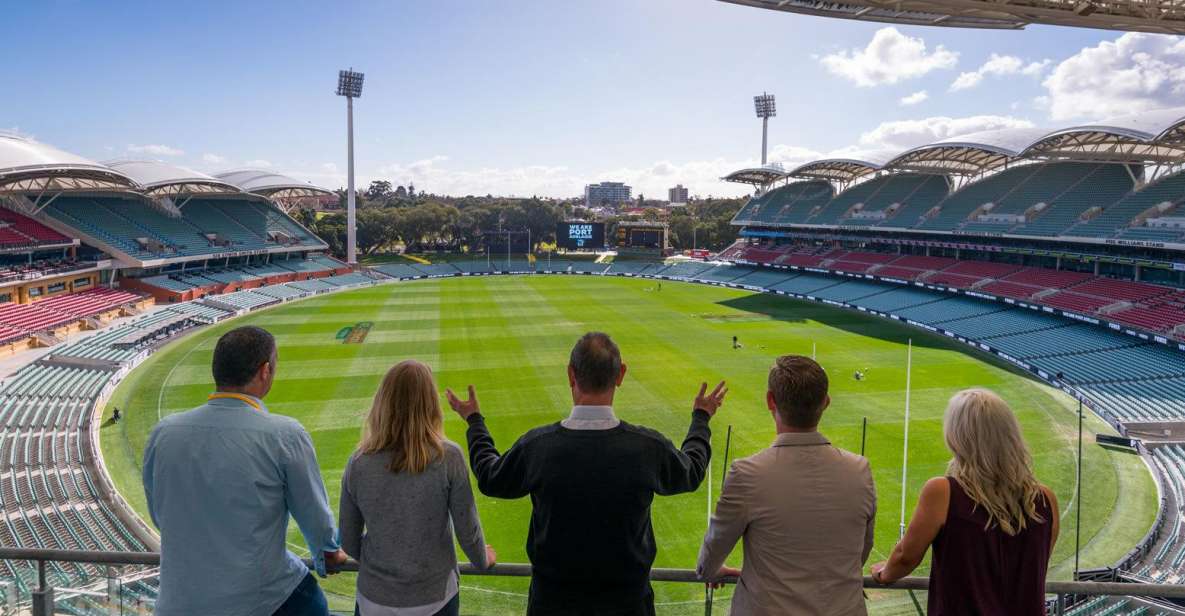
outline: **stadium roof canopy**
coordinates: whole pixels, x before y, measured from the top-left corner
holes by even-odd
[[[749,168],[737,170],[720,179],[730,182],[749,184],[760,186],[769,184],[777,180],[787,177],[787,173],[782,168],[775,166],[764,166],[766,167]]]
[[[1031,24],[1068,26],[1128,31],[1175,34],[1185,34],[1185,5],[1177,0],[1059,0],[955,0],[720,0],[730,3],[787,12],[855,20],[913,25],[1000,29],[1019,29]]]
[[[894,153],[888,152],[860,152],[847,157],[835,157],[808,162],[793,169],[787,175],[792,177],[829,180],[844,183],[849,183],[880,170],[892,158]]]
[[[209,194],[235,194],[241,192],[239,188],[227,182],[197,171],[157,161],[116,160],[104,162],[106,166],[122,173],[135,180],[146,194],[154,196],[165,196]]]
[[[1168,143],[1180,143],[1185,142],[1185,108],[1179,108],[1175,110],[1180,112],[1179,117],[1174,120],[1160,131],[1157,136],[1157,141]]]
[[[1055,131],[1036,141],[1023,151],[1021,156],[1051,160],[1073,160],[1097,162],[1125,162],[1178,163],[1185,158],[1185,143],[1159,142],[1157,137],[1185,122],[1185,108],[1172,108],[1107,119],[1091,124],[1071,127]]]
[[[1006,164],[1014,159],[1029,146],[1049,133],[1048,129],[1034,128],[1006,128],[961,135],[913,148],[897,156],[888,162],[884,167],[899,170],[972,176],[981,174]]]
[[[272,171],[256,169],[241,169],[214,174],[216,178],[237,187],[246,192],[262,195],[272,199],[284,199],[314,197],[335,194],[332,190],[319,187]]]
[[[87,159],[21,136],[0,134],[0,192],[43,192],[54,193],[66,191],[109,190],[126,190],[138,187],[133,179],[118,171]]]

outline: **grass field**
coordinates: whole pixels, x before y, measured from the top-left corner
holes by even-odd
[[[763,403],[766,372],[775,355],[816,351],[831,376],[833,402],[820,428],[839,447],[859,451],[862,419],[868,417],[867,450],[877,484],[879,504],[874,562],[890,550],[898,534],[903,427],[906,339],[914,341],[907,505],[911,510],[924,479],[942,474],[949,456],[942,444],[940,418],[947,398],[959,388],[986,385],[1003,395],[1018,412],[1041,479],[1055,488],[1065,513],[1052,576],[1067,580],[1072,562],[1075,508],[1082,504],[1083,567],[1110,565],[1135,544],[1149,528],[1157,505],[1155,485],[1138,457],[1093,445],[1093,432],[1110,429],[1090,415],[1084,465],[1085,499],[1075,493],[1073,448],[1076,419],[1068,397],[945,338],[858,313],[777,297],[702,285],[667,283],[657,292],[648,280],[579,276],[500,276],[415,281],[311,298],[206,329],[168,345],[129,376],[110,401],[125,412],[126,421],[102,429],[102,451],[118,487],[139,512],[145,511],[138,466],[147,434],[160,417],[201,404],[211,389],[209,366],[215,338],[230,327],[249,323],[269,328],[280,341],[278,380],[267,402],[271,411],[297,417],[312,435],[335,512],[342,469],[359,437],[361,421],[381,376],[395,361],[414,357],[434,367],[441,388],[475,384],[497,444],[504,449],[529,428],[563,418],[571,404],[564,368],[571,345],[582,332],[600,328],[613,334],[630,369],[614,406],[623,419],[653,427],[678,442],[685,432],[697,383],[727,379],[731,393],[713,423],[712,494],[719,492],[726,425],[733,425],[733,457],[751,454],[773,442],[773,426]],[[656,499],[653,509],[659,566],[691,568],[706,526],[707,485],[694,494]],[[498,549],[501,562],[526,562],[524,543],[530,502],[478,498],[487,540]],[[464,614],[521,614],[526,581],[468,577],[463,582]],[[700,585],[656,585],[661,614],[699,614],[703,609]],[[374,324],[362,344],[346,344],[335,338],[340,329],[362,322]],[[907,600],[898,592],[873,595],[874,612],[897,613]],[[347,606],[352,600],[353,580],[343,574],[324,583]],[[450,438],[464,444],[464,424],[447,410],[445,428]],[[304,545],[293,524],[289,541],[298,549]],[[733,351],[729,340],[737,334],[745,348]],[[729,591],[724,591],[717,613],[725,613]],[[866,380],[853,380],[855,370],[866,370]],[[740,564],[739,548],[730,561]]]

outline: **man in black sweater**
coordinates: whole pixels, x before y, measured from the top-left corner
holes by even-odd
[[[650,517],[650,505],[655,494],[671,495],[695,491],[703,480],[711,455],[709,422],[728,392],[723,381],[709,394],[705,382],[695,399],[690,427],[680,449],[657,431],[620,421],[611,410],[615,389],[621,385],[627,370],[616,345],[605,333],[594,332],[584,335],[572,350],[568,372],[574,407],[565,420],[529,431],[501,456],[480,413],[473,386],[469,386],[468,400],[461,401],[451,390],[446,391],[450,405],[469,425],[467,436],[471,467],[483,495],[501,498],[531,497],[533,507],[526,550],[533,567],[528,616],[653,616],[654,598],[648,575],[657,552]]]

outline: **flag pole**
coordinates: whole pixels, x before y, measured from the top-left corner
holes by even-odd
[[[907,350],[907,366],[905,400],[905,411],[902,478],[901,494],[900,517],[899,538],[904,536],[905,528],[905,513],[907,493],[908,448],[909,436],[910,408],[911,371],[912,363],[912,339],[909,339]]]
[[[812,342],[812,357],[811,355],[812,360],[817,361],[817,346],[815,342]]]

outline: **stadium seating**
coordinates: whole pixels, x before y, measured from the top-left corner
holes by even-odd
[[[375,266],[372,268],[393,277],[400,278],[407,278],[423,276],[423,272],[414,268],[410,265],[401,263],[387,263]]]
[[[46,214],[82,231],[134,257],[144,259],[198,256],[233,251],[260,250],[282,246],[272,237],[287,237],[286,245],[304,245],[314,249],[323,244],[292,220],[270,205],[253,201],[206,199],[191,199],[185,203],[181,217],[170,216],[143,200],[114,198],[62,197],[49,204],[44,210]],[[212,241],[206,234],[217,236]]]
[[[1172,293],[1173,290],[1160,286],[1100,277],[1091,279],[1071,287],[1072,292],[1125,301],[1141,301],[1148,300]]]
[[[949,195],[950,187],[947,177],[938,175],[921,176],[925,179],[918,184],[912,192],[899,200],[900,206],[895,212],[887,213],[886,219],[875,222],[876,226],[911,228],[920,223],[923,216]],[[883,195],[877,195],[877,200],[881,199]]]
[[[1105,208],[1097,215],[1066,230],[1064,234],[1070,236],[1103,238],[1116,236],[1116,231],[1126,227],[1140,214],[1162,204],[1175,205],[1185,201],[1185,174],[1180,173],[1163,178],[1129,194],[1115,203]]]
[[[805,221],[810,224],[834,225],[858,204],[862,204],[874,197],[886,184],[890,182],[893,176],[882,178],[871,179],[851,187],[839,193],[826,204],[821,206],[815,214]]]
[[[32,247],[43,245],[61,244],[71,242],[70,238],[28,217],[8,209],[0,208],[0,247],[5,248]]]
[[[312,279],[305,281],[295,281],[286,284],[288,286],[303,292],[313,294],[337,289],[339,287],[324,281],[324,279]]]
[[[130,304],[143,299],[141,295],[120,290],[102,287],[72,294],[65,294],[38,301],[29,307],[40,310],[56,312],[74,318],[70,320],[89,317],[113,310],[123,305]]]
[[[1086,212],[1092,208],[1105,208],[1114,204],[1134,189],[1132,176],[1124,165],[1116,164],[1096,165],[1094,170],[1075,184],[1052,199],[1047,208],[1040,212],[1034,220],[1012,228],[1009,232],[1016,235],[1050,236],[1059,235],[1077,223]]]
[[[859,211],[862,215],[879,216],[884,218],[862,218],[841,215],[838,220],[848,224],[876,224],[897,211],[889,209],[894,206],[900,206],[906,202],[916,203],[923,208],[928,202],[931,207],[945,196],[945,189],[921,191],[923,187],[932,185],[936,188],[945,187],[945,179],[931,175],[901,174],[893,174],[871,180],[857,187],[864,189]],[[835,201],[839,201],[847,193],[841,193]],[[935,179],[941,180],[937,182],[931,182]]]
[[[1040,165],[1026,165],[1007,169],[982,180],[968,184],[951,194],[938,204],[939,210],[936,214],[922,221],[916,228],[930,230],[952,230],[965,221],[975,210],[988,203],[994,203],[1003,197],[1014,187],[1030,178],[1038,169]]]
[[[349,274],[338,275],[320,279],[319,280],[338,287],[356,286],[361,285],[372,284],[377,280],[363,273],[351,273]]]
[[[773,223],[800,223],[806,221],[816,210],[829,202],[836,193],[830,183],[818,181],[805,181],[792,183],[769,192],[759,198],[758,207],[750,215],[751,220]]]

